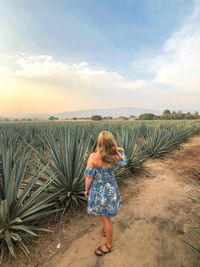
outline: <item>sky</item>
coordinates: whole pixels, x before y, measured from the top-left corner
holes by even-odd
[[[0,115],[5,115],[39,113],[55,113],[83,109],[129,107],[191,111],[200,111],[200,0],[68,0],[0,0]]]

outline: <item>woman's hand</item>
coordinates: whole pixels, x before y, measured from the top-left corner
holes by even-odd
[[[85,191],[84,194],[87,199],[89,195],[89,191]]]
[[[117,147],[117,151],[120,152],[120,151],[124,151],[125,150],[121,147]]]

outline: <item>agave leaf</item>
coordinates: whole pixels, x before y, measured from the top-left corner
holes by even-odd
[[[48,169],[47,167],[46,173],[49,175],[55,174],[56,176],[55,180],[51,184],[50,190],[53,192],[59,191],[64,196],[59,196],[59,200],[67,201],[67,198],[71,198],[72,202],[70,201],[67,203],[72,203],[76,201],[78,197],[79,192],[84,190],[84,171],[86,167],[84,163],[85,155],[92,150],[92,133],[86,135],[86,130],[82,130],[80,127],[74,126],[55,127],[54,132],[51,128],[47,135],[44,131],[42,137],[43,141],[46,145],[46,147],[50,156],[50,164]],[[41,159],[43,162],[44,158],[41,154]],[[73,197],[70,192],[74,192]]]
[[[5,239],[5,241],[12,256],[16,257],[14,250],[14,245],[11,238],[11,233],[7,230],[6,229],[4,233]]]
[[[1,177],[3,178],[1,184],[0,207],[0,239],[3,244],[6,244],[12,256],[15,256],[14,247],[15,243],[22,243],[25,238],[29,236],[36,236],[35,227],[33,230],[33,225],[40,221],[42,218],[47,218],[57,211],[55,207],[56,201],[55,194],[47,194],[48,188],[55,177],[51,177],[44,184],[41,178],[47,166],[42,165],[38,165],[34,174],[33,177],[27,176],[27,170],[31,156],[31,152],[24,148],[21,144],[16,148],[11,137],[9,137],[0,133],[0,145]],[[22,184],[26,179],[28,182],[22,188]],[[3,148],[2,143],[6,144]]]
[[[31,230],[29,230],[31,229],[23,225],[12,225],[8,228],[11,230],[13,230],[22,231],[31,234],[29,235],[37,236],[37,234],[36,234]]]
[[[21,242],[22,240],[22,239],[19,234],[15,233],[12,233],[11,231],[11,239],[16,242]]]
[[[6,199],[1,201],[0,202],[0,225],[5,226],[7,222],[8,218],[8,208],[7,201]]]
[[[199,249],[187,242],[183,240],[184,244],[185,243],[196,252],[199,253],[200,253],[200,249]]]

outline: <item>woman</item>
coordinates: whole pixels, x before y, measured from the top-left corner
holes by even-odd
[[[111,218],[118,214],[120,204],[122,203],[118,186],[115,177],[113,168],[118,162],[121,166],[125,166],[127,162],[127,159],[123,148],[117,146],[117,144],[112,134],[108,131],[103,131],[99,134],[97,143],[96,152],[90,154],[85,171],[84,175],[85,179],[85,195],[88,199],[87,204],[87,212],[90,214],[101,215],[103,223],[103,233],[106,237],[106,241],[104,245],[100,246],[95,252],[96,255],[101,256],[107,253],[112,251],[112,238],[113,228]]]

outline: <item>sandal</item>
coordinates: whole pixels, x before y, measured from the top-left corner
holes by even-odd
[[[106,254],[106,253],[110,253],[112,250],[113,246],[111,245],[110,249],[105,242],[105,246],[107,247],[108,251],[104,251],[100,245],[98,248],[98,250],[101,251],[101,254],[100,254],[95,251],[95,254],[98,256],[102,256]]]

